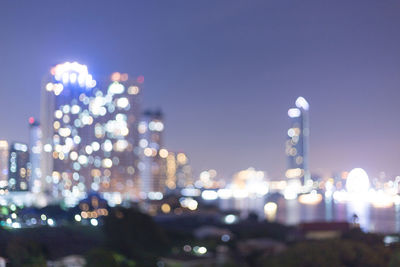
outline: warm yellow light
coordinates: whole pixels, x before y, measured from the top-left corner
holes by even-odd
[[[160,149],[159,154],[161,158],[167,158],[168,156],[168,151],[165,149]]]
[[[169,204],[165,203],[163,205],[162,203],[161,209],[163,213],[169,213],[171,210],[171,208]]]
[[[320,194],[318,194],[314,191],[308,194],[300,195],[298,199],[299,202],[303,204],[310,205],[314,205],[320,203],[322,200],[322,195]]]

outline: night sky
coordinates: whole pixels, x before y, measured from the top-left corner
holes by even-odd
[[[28,117],[39,116],[41,81],[52,65],[66,61],[77,61],[87,65],[94,78],[100,78],[115,71],[145,76],[144,107],[162,108],[166,117],[165,141],[168,149],[187,152],[196,173],[213,167],[224,177],[230,177],[234,172],[251,166],[266,171],[273,178],[282,178],[286,164],[284,143],[289,122],[286,111],[300,94],[310,102],[310,164],[312,173],[328,175],[335,171],[349,170],[354,167],[362,167],[373,177],[383,170],[390,176],[400,173],[400,2],[376,0],[294,1],[103,1],[0,1],[0,138],[28,142]]]

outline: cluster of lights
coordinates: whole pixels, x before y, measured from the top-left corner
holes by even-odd
[[[69,103],[62,104],[55,110],[53,123],[54,133],[52,143],[44,144],[43,148],[45,152],[51,153],[56,163],[51,177],[45,177],[48,183],[61,183],[57,186],[63,195],[78,198],[86,190],[87,186],[96,191],[102,189],[108,190],[111,186],[120,188],[124,186],[120,183],[110,183],[113,176],[114,167],[120,168],[122,153],[132,153],[132,157],[134,157],[134,146],[129,137],[135,129],[136,114],[132,111],[132,107],[136,105],[135,100],[131,96],[139,94],[139,87],[135,85],[127,87],[122,83],[128,80],[128,74],[113,73],[112,81],[105,92],[95,88],[88,96],[85,92],[76,91],[75,87],[79,86],[88,89],[94,88],[96,83],[88,72],[87,67],[76,62],[72,63],[67,63],[55,66],[51,71],[54,77],[55,82],[46,85],[46,91],[52,91],[57,95],[67,88],[77,96],[70,99]],[[125,172],[131,176],[135,173],[134,159],[128,165],[124,163]],[[62,171],[69,163],[72,168],[72,173]],[[88,144],[86,135],[90,136],[94,134],[94,138]],[[89,177],[84,173],[90,173]]]
[[[55,81],[56,81],[64,85],[68,85],[69,84],[74,85],[76,84],[83,88],[84,87],[90,89],[96,86],[96,81],[92,79],[94,78],[88,73],[88,69],[86,65],[83,65],[76,62],[68,62],[57,65],[51,69],[51,73],[54,77]],[[47,90],[47,85],[46,88]]]

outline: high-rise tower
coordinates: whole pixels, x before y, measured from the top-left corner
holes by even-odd
[[[79,198],[89,191],[123,194],[129,196],[135,195],[135,180],[138,175],[137,166],[139,152],[135,151],[138,139],[138,120],[140,113],[138,97],[142,80],[130,80],[127,74],[113,73],[110,79],[99,83],[94,80],[87,67],[76,62],[72,63],[67,62],[53,67],[44,88],[42,98],[42,114],[41,118],[43,151],[42,156],[42,187],[47,193],[55,198]]]
[[[30,185],[29,185],[31,192],[36,194],[41,192],[41,174],[40,157],[42,147],[41,142],[41,131],[39,122],[32,117],[29,118],[30,135],[29,146],[29,150],[31,169]]]
[[[0,140],[0,195],[1,195],[5,194],[8,186],[8,168],[9,162],[8,164],[9,154],[9,146],[7,141],[5,140]]]
[[[9,163],[8,167],[9,171],[8,184],[9,191],[29,191],[30,169],[29,156],[28,145],[21,143],[14,143],[10,146],[9,155]]]
[[[288,115],[290,119],[291,123],[290,127],[287,132],[286,150],[287,160],[287,164],[286,177],[290,180],[288,184],[309,187],[311,181],[308,163],[309,145],[309,113],[308,115],[309,106],[308,102],[302,97],[297,97],[295,104],[296,107],[288,109]]]
[[[140,156],[140,161],[139,165],[141,184],[141,190],[145,197],[154,198],[159,198],[164,193],[166,188],[167,172],[166,159],[168,156],[168,151],[163,146],[162,134],[164,129],[163,118],[161,111],[152,111],[148,110],[143,113],[138,129],[140,136],[139,146],[141,151]]]

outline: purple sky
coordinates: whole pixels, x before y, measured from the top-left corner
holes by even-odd
[[[90,72],[99,77],[118,71],[145,76],[144,104],[148,107],[162,107],[166,116],[165,140],[169,149],[187,152],[197,173],[203,169],[214,168],[225,177],[250,166],[267,171],[273,178],[282,176],[285,168],[284,141],[288,125],[287,110],[300,94],[310,102],[311,152],[310,165],[313,173],[328,174],[361,166],[373,176],[384,170],[389,175],[400,174],[400,2],[391,0],[279,1],[103,1],[0,1],[0,139],[28,141],[27,121],[29,116],[39,116],[41,80],[51,66],[64,61],[78,61],[88,65]]]

